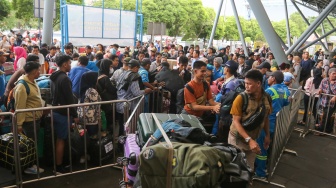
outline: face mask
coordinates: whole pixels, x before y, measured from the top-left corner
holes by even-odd
[[[295,60],[293,60],[292,63],[295,63]]]
[[[115,71],[114,70],[112,67],[109,72],[109,74],[111,74]]]
[[[291,61],[291,59],[288,59],[288,61]]]
[[[116,53],[116,49],[112,48],[110,51],[111,54],[115,55]]]

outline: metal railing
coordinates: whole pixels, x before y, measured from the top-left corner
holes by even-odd
[[[150,94],[148,94],[149,100],[149,112],[156,113],[162,113],[163,111],[163,104],[164,94],[165,90],[161,89],[158,89],[160,90],[155,91]]]
[[[138,119],[140,114],[144,112],[145,100],[145,96],[141,96],[140,98],[138,97],[133,99],[129,101],[129,104],[131,104],[135,101],[137,100],[138,101],[133,109],[131,109],[131,114],[126,116],[125,114],[124,116],[124,121],[126,118],[126,120],[124,124],[126,134],[135,133],[135,132],[137,129],[137,125]],[[126,113],[128,114],[129,112],[130,111],[126,109],[125,112]]]
[[[315,97],[317,96],[317,94],[311,94],[309,97],[309,101],[308,106],[306,112],[307,116],[305,120],[305,124],[303,129],[298,129],[300,128],[296,129],[301,132],[300,136],[303,138],[308,134],[313,132],[317,135],[324,135],[332,137],[336,137],[335,133],[334,135],[336,122],[335,120],[335,116],[336,104],[330,102],[331,98],[336,96],[336,95],[326,94],[323,93],[318,95],[319,97]],[[321,101],[325,97],[328,102],[325,106],[322,106]],[[314,109],[316,114],[314,116]],[[318,124],[318,127],[315,125]]]
[[[21,168],[20,160],[19,143],[18,137],[14,137],[14,150],[15,168],[16,180],[16,184],[8,187],[21,187],[25,184],[43,180],[71,174],[84,172],[88,171],[118,165],[115,163],[116,159],[116,152],[115,154],[116,143],[114,137],[112,142],[113,146],[113,161],[103,165],[102,162],[102,155],[101,151],[102,147],[102,134],[101,130],[102,128],[102,124],[99,110],[98,127],[98,134],[97,134],[99,142],[99,162],[98,166],[88,167],[88,162],[86,159],[84,169],[78,170],[73,169],[71,141],[70,135],[72,122],[70,122],[70,108],[76,108],[76,114],[77,112],[77,108],[82,108],[84,114],[84,107],[95,105],[99,105],[108,104],[112,105],[112,111],[113,115],[112,124],[112,130],[115,130],[116,124],[116,120],[115,111],[117,103],[124,103],[124,119],[128,120],[131,119],[133,120],[125,123],[125,127],[127,131],[135,132],[137,119],[140,113],[142,113],[144,108],[144,96],[139,96],[129,100],[118,100],[88,103],[74,104],[70,105],[46,107],[26,109],[17,109],[14,113],[8,112],[1,112],[0,116],[10,116],[12,123],[12,130],[14,135],[18,135],[18,126],[16,121],[18,114],[23,113],[30,113],[34,117],[41,111],[50,111],[51,120],[50,125],[52,141],[52,159],[46,159],[49,160],[53,160],[53,175],[49,176],[41,176],[39,169],[35,178],[25,181],[24,182],[22,173],[24,169]],[[56,159],[54,127],[55,127],[53,117],[54,111],[61,109],[66,109],[67,115],[68,121],[67,119],[68,126],[67,131],[68,135],[67,140],[69,148],[68,149],[69,154],[70,172],[65,174],[58,175],[56,172]],[[38,170],[41,165],[38,154],[38,149],[37,140],[38,140],[36,119],[35,118],[33,122],[34,134],[34,147],[36,151],[36,164]],[[88,147],[87,139],[88,135],[84,133],[83,137],[84,141],[84,158],[87,159],[88,153],[87,149]],[[85,117],[83,124],[85,131],[87,123]],[[135,109],[130,109],[132,102],[135,106]],[[129,114],[130,110],[133,110],[130,117]]]
[[[280,187],[284,187],[283,185],[277,184],[270,181],[273,175],[283,153],[284,152],[288,152],[297,155],[296,151],[286,149],[286,145],[295,126],[298,118],[298,113],[302,96],[302,89],[300,88],[291,93],[294,93],[290,98],[290,105],[286,106],[279,111],[276,116],[276,121],[273,140],[272,139],[272,144],[270,148],[267,167],[268,174],[267,181],[269,183]]]

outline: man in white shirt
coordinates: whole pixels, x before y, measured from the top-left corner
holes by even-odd
[[[157,68],[161,66],[161,60],[162,56],[161,53],[157,52],[156,55],[156,61],[152,62],[150,66],[149,72],[154,72],[158,69]]]
[[[41,69],[41,74],[45,74],[45,70],[44,65],[45,59],[43,55],[43,53],[42,55],[39,51],[39,47],[37,46],[33,46],[32,54],[34,54],[38,56],[39,58],[39,62],[42,68]]]

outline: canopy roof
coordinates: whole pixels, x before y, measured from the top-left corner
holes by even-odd
[[[328,6],[329,3],[331,3],[331,0],[296,0],[294,1],[300,4],[309,8],[318,12],[322,11],[326,6]],[[336,17],[336,6],[330,14],[331,16]]]

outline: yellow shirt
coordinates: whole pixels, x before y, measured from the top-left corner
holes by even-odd
[[[234,101],[231,108],[230,114],[234,116],[239,116],[241,117],[241,121],[244,121],[249,117],[255,113],[257,108],[259,107],[263,100],[265,105],[266,111],[265,119],[264,121],[257,129],[250,131],[245,130],[248,135],[254,139],[258,138],[259,135],[262,128],[264,127],[265,121],[269,121],[268,117],[269,115],[272,111],[272,104],[269,103],[267,95],[269,94],[264,93],[261,99],[258,100],[249,96],[248,99],[248,104],[247,108],[245,112],[243,112],[243,97],[240,95],[237,96]],[[236,134],[239,134],[234,124],[234,122],[231,123],[230,129],[231,133],[235,135],[236,137]]]
[[[42,104],[42,99],[41,97],[40,90],[36,82],[37,81],[32,82],[28,79],[27,75],[24,75],[19,78],[20,81],[21,79],[25,80],[28,85],[30,89],[30,92],[28,96],[27,94],[26,87],[22,84],[16,84],[14,90],[15,108],[16,110],[21,109],[38,108],[43,107]],[[17,116],[17,123],[18,127],[22,126],[23,122],[29,122],[34,121],[34,113],[32,112],[26,112],[24,113],[18,113]],[[36,120],[41,118],[43,111],[35,111],[35,118]]]

